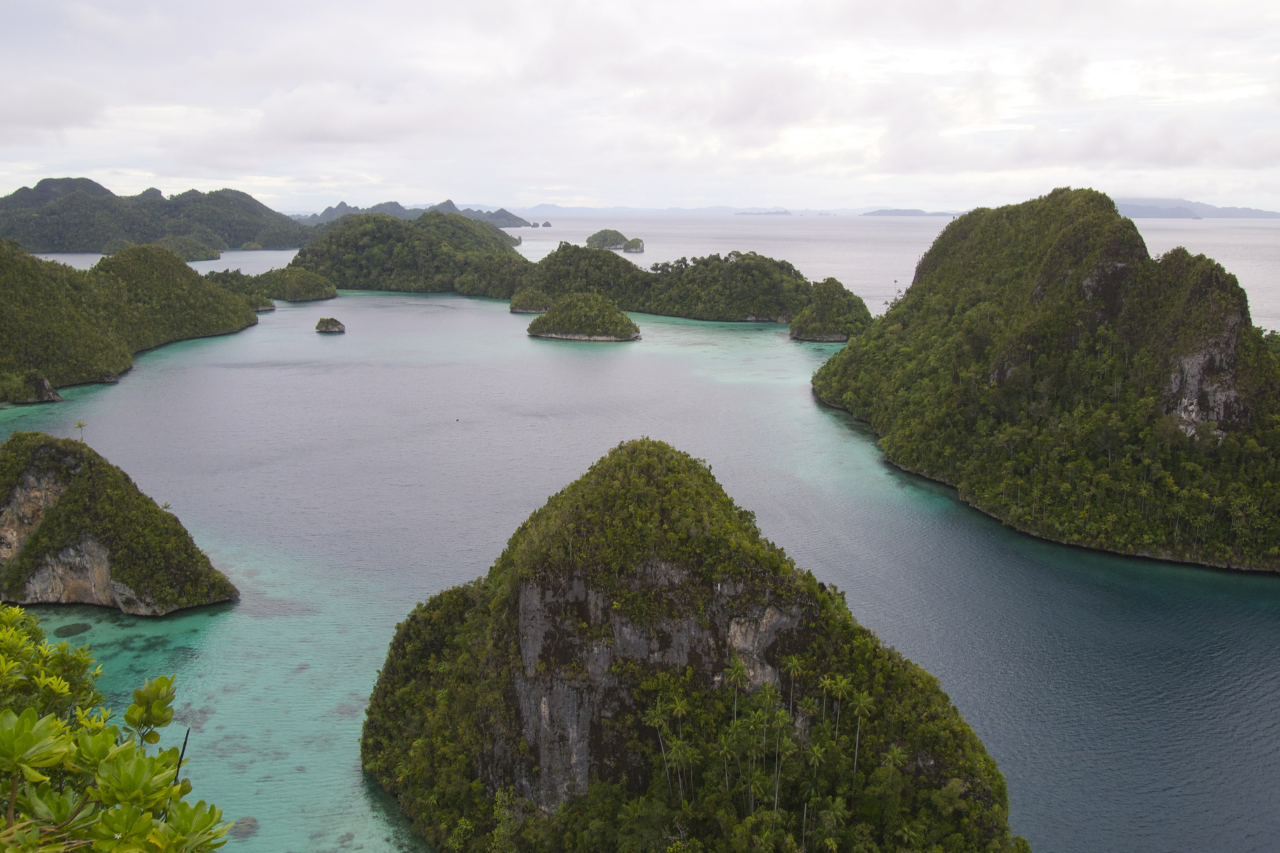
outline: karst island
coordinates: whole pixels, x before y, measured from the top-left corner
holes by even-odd
[[[156,616],[184,608],[237,599],[238,590],[199,549],[176,517],[140,491],[128,476],[82,442],[33,432],[16,432],[0,448],[0,592],[5,601],[20,604],[76,603],[114,607],[130,614]]]
[[[440,593],[414,609],[398,627],[368,706],[362,741],[362,763],[435,849],[461,851],[520,850],[858,850],[1028,851],[1026,842],[1009,834],[1005,782],[995,763],[932,676],[884,645],[854,619],[841,592],[818,581],[760,533],[752,513],[735,505],[703,463],[659,441],[643,439],[621,444],[524,521],[485,577]]]
[[[610,299],[595,293],[574,293],[556,300],[544,314],[534,319],[527,328],[530,336],[565,340],[603,342],[616,342],[637,340],[640,336],[640,328]]]

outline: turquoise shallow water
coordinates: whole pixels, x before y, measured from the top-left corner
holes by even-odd
[[[177,672],[182,727],[189,726],[195,795],[216,801],[231,818],[254,815],[262,829],[232,851],[417,850],[403,824],[359,772],[358,738],[363,706],[397,621],[420,599],[485,572],[521,520],[620,441],[648,434],[708,460],[724,486],[800,564],[845,590],[857,618],[936,675],[996,758],[1009,781],[1013,825],[1040,851],[1270,850],[1280,829],[1273,801],[1279,786],[1280,580],[1116,558],[1043,543],[1011,532],[957,502],[952,491],[887,467],[865,428],[813,401],[807,378],[835,347],[791,342],[779,326],[700,323],[635,315],[644,339],[632,344],[588,345],[530,339],[503,303],[443,296],[346,293],[334,303],[282,306],[241,334],[178,344],[142,355],[118,385],[69,389],[65,405],[0,409],[0,436],[20,428],[76,437],[75,421],[86,421],[85,439],[176,513],[244,593],[240,603],[149,621],[83,608],[39,608],[50,628],[88,624],[72,641],[92,644],[108,671],[103,685],[119,708],[142,677]],[[338,316],[348,334],[324,337],[311,331],[319,316]]]

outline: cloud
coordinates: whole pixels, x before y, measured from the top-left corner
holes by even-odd
[[[443,2],[225,2],[214,6],[119,0],[17,0],[7,15],[0,79],[16,81],[0,91],[0,192],[51,174],[88,174],[118,189],[251,186],[280,208],[318,208],[334,202],[429,201],[449,196],[512,205],[554,200],[661,206],[699,203],[821,205],[895,204],[965,206],[1037,195],[1063,179],[1169,196],[1191,186],[1207,201],[1280,208],[1280,13],[1265,3],[1204,4],[1085,0],[943,2],[935,0],[809,2],[662,0],[624,6],[571,0]]]

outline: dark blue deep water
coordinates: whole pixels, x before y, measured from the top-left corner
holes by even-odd
[[[697,323],[635,315],[644,339],[632,344],[588,345],[530,339],[503,303],[454,297],[345,293],[336,302],[282,307],[242,334],[173,345],[141,356],[119,385],[69,389],[64,405],[0,409],[0,435],[32,428],[70,437],[83,419],[84,439],[172,509],[244,594],[240,603],[149,621],[86,608],[37,608],[48,627],[89,622],[73,640],[94,646],[107,672],[103,683],[117,708],[144,677],[177,672],[181,730],[190,725],[194,794],[220,804],[229,818],[256,816],[261,832],[227,847],[237,852],[419,849],[383,798],[361,776],[357,748],[363,708],[397,621],[420,599],[485,572],[521,520],[618,442],[648,434],[707,460],[727,490],[798,563],[845,590],[857,618],[936,676],[994,755],[1009,783],[1013,827],[1042,852],[1273,851],[1280,836],[1280,580],[1092,554],[1019,536],[957,502],[954,492],[888,467],[865,428],[812,399],[807,379],[835,346],[791,343],[781,326]],[[319,316],[337,316],[349,330],[343,337],[312,332]]]

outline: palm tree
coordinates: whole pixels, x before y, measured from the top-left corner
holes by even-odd
[[[664,771],[668,784],[669,794],[673,793],[670,784],[670,777],[662,731],[665,726],[666,718],[661,702],[657,702],[644,714],[644,724],[656,728],[658,734],[664,763]]]
[[[819,680],[819,686],[823,693],[823,720],[825,723],[826,707],[826,696],[834,686],[834,681],[830,675],[823,675]]]
[[[900,767],[905,763],[907,756],[904,750],[895,744],[889,747],[882,760],[882,766],[889,767],[889,779],[892,780],[893,770]]]
[[[695,751],[688,741],[678,737],[672,740],[671,761],[677,766],[677,777],[680,790],[681,801],[684,802],[684,791],[683,787],[684,775],[683,771],[687,767],[691,769]],[[692,773],[690,772],[690,780],[692,786]]]
[[[789,705],[788,712],[794,714],[794,689],[796,676],[803,672],[803,662],[799,655],[792,654],[785,657],[782,662],[782,668],[790,677],[791,682],[790,686]]]
[[[80,441],[83,445],[83,431],[86,425],[86,423],[82,421],[77,421],[75,426],[80,432]]]
[[[735,656],[731,662],[730,666],[725,675],[725,681],[734,688],[734,719],[735,723],[737,719],[738,703],[738,694],[739,690],[747,685],[748,681],[748,677],[746,669],[740,658]]]
[[[682,737],[682,720],[689,712],[689,701],[685,696],[681,695],[672,700],[670,709],[673,716],[677,717],[678,725],[678,734]]]
[[[840,717],[843,703],[853,692],[853,686],[849,677],[845,676],[836,676],[832,686],[832,692],[836,700],[837,717],[836,718],[836,738],[838,742],[838,733]]]
[[[860,728],[863,717],[869,716],[872,711],[873,701],[868,691],[862,691],[855,694],[852,698],[852,710],[858,720],[857,732],[855,738],[855,759],[853,768],[855,775],[857,771],[858,753],[860,742]]]

